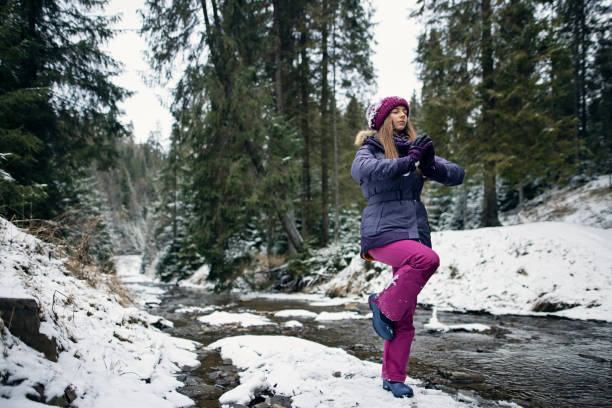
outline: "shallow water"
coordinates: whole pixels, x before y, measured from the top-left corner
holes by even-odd
[[[484,333],[453,332],[445,333],[429,333],[422,327],[431,317],[431,311],[418,308],[415,318],[416,333],[408,369],[409,376],[422,380],[425,385],[474,397],[484,406],[498,406],[497,400],[512,401],[526,407],[612,407],[612,324],[552,318],[515,316],[495,316],[484,314],[466,314],[438,312],[438,319],[446,324],[481,323],[492,327],[491,331]],[[167,290],[159,306],[154,306],[150,311],[174,322],[175,327],[167,330],[174,335],[195,340],[205,345],[224,337],[243,334],[278,334],[298,336],[329,346],[340,347],[362,359],[381,362],[383,343],[371,330],[371,319],[318,322],[300,319],[304,326],[298,329],[283,328],[278,325],[253,328],[227,327],[209,327],[197,321],[198,313],[175,313],[179,307],[217,305],[227,311],[274,312],[285,309],[306,309],[314,312],[356,310],[363,314],[370,312],[365,302],[338,306],[310,306],[307,301],[295,300],[251,299],[242,301],[235,295],[213,295],[199,289],[171,286],[165,286]],[[218,407],[218,397],[224,392],[234,387],[237,380],[230,372],[229,362],[223,362],[216,352],[201,351],[202,366],[193,372],[184,374],[182,378],[188,386],[184,391],[202,407]],[[270,313],[266,317],[279,323],[288,319],[277,319]],[[221,373],[223,378],[211,378],[211,372]]]

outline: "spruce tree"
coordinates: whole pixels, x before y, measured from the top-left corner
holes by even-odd
[[[116,104],[126,95],[126,91],[112,84],[110,78],[118,72],[119,66],[99,48],[114,34],[108,27],[115,18],[103,16],[101,12],[106,1],[77,0],[69,3],[57,1],[8,0],[0,2],[0,151],[6,159],[3,167],[15,181],[0,183],[0,213],[5,216],[50,218],[65,210],[77,200],[77,187],[75,183],[92,159],[104,166],[109,164],[113,157],[115,140],[126,132],[118,120],[119,109]]]

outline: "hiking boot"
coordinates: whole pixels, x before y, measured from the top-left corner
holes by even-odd
[[[376,294],[371,294],[368,299],[369,306],[372,311],[373,315],[373,327],[375,332],[382,338],[386,340],[392,340],[395,334],[394,331],[394,322],[386,317],[380,310],[378,306],[378,300]]]
[[[412,388],[407,385],[403,382],[395,382],[387,380],[383,380],[383,390],[391,391],[395,398],[411,398],[414,394]]]

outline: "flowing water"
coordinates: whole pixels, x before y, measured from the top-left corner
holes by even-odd
[[[426,386],[474,397],[485,406],[497,406],[497,400],[513,401],[524,407],[612,407],[612,324],[552,318],[516,316],[495,316],[483,314],[438,313],[439,320],[447,324],[480,323],[490,326],[491,330],[485,333],[452,332],[442,333],[429,333],[423,326],[431,316],[431,311],[419,308],[415,317],[416,333],[408,369],[408,376],[422,380]],[[263,298],[244,300],[235,295],[214,295],[198,289],[165,285],[166,290],[161,304],[149,310],[174,322],[174,328],[167,330],[174,335],[195,340],[205,345],[224,337],[243,334],[280,334],[297,336],[329,346],[340,347],[362,359],[381,362],[383,342],[373,332],[370,319],[333,321],[323,322],[302,321],[304,327],[297,329],[284,328],[279,325],[254,328],[226,327],[209,327],[197,321],[198,314],[174,312],[178,307],[217,305],[230,312],[273,312],[285,309],[306,309],[314,312],[356,310],[363,314],[370,312],[365,302],[338,306],[315,307],[302,300],[276,300]],[[218,353],[200,350],[202,366],[192,372],[183,374],[181,378],[187,385],[182,391],[196,401],[200,407],[218,407],[218,396],[237,385],[237,376],[228,361],[221,361]],[[268,318],[280,322],[287,319],[276,319],[269,313]]]

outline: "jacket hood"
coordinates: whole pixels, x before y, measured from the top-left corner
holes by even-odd
[[[355,146],[360,147],[363,145],[366,140],[366,139],[371,138],[376,135],[376,131],[368,129],[369,130],[362,130],[357,133],[355,137],[355,141],[354,142]]]

